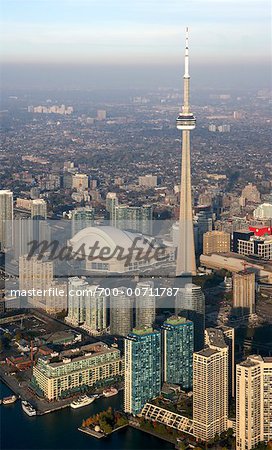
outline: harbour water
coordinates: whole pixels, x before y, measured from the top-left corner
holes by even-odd
[[[104,439],[99,440],[81,433],[77,429],[81,424],[83,419],[111,406],[116,409],[120,409],[122,398],[122,392],[117,396],[100,399],[85,407],[80,409],[67,408],[53,413],[42,416],[34,417],[29,417],[23,412],[19,400],[14,404],[4,406],[0,405],[0,431],[1,437],[0,446],[1,450],[19,450],[23,449],[28,450],[91,450],[158,450],[174,449],[173,445],[164,441],[142,432],[129,427],[121,430]],[[8,396],[12,393],[2,382],[0,385],[0,397]]]

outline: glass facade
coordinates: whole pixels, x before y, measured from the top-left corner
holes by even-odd
[[[173,317],[164,322],[162,329],[163,333],[164,357],[164,381],[168,383],[179,384],[183,389],[187,390],[192,388],[193,370],[194,333],[194,326],[192,321],[189,321],[181,317]]]
[[[134,330],[125,340],[125,410],[133,414],[138,414],[142,409],[145,403],[153,398],[157,397],[160,393],[161,387],[161,334],[151,329],[142,331]]]

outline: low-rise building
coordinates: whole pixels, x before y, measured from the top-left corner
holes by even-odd
[[[123,365],[120,351],[116,348],[109,347],[102,341],[97,343],[83,346],[79,348],[65,351],[58,353],[53,353],[49,356],[44,356],[39,358],[33,370],[32,385],[49,400],[56,400],[88,388],[93,386],[96,387],[102,386],[108,383],[115,383],[123,373]]]

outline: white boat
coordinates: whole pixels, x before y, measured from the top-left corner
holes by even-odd
[[[110,397],[115,395],[118,394],[118,390],[115,388],[111,387],[111,388],[103,390],[103,395],[106,397]]]
[[[33,406],[29,403],[26,401],[22,401],[21,404],[23,410],[27,415],[31,416],[35,416],[37,413],[37,412]]]
[[[11,396],[3,398],[2,403],[5,405],[14,403],[17,399],[18,398],[14,395]]]
[[[76,400],[75,400],[70,404],[71,408],[75,409],[83,407],[88,405],[92,403],[95,399],[95,397],[89,397],[86,395],[80,397]]]

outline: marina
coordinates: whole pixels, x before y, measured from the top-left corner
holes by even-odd
[[[142,449],[155,450],[159,449],[166,450],[174,449],[174,445],[130,427],[123,428],[102,439],[98,439],[88,434],[78,431],[83,419],[88,415],[92,415],[106,409],[110,406],[115,409],[120,409],[123,402],[123,395],[122,391],[115,396],[108,398],[103,397],[84,408],[75,409],[69,408],[61,409],[51,414],[38,415],[35,417],[29,417],[22,409],[20,402],[16,402],[3,410],[5,414],[1,414],[1,435],[0,448],[3,450],[13,449],[20,450],[35,450],[41,447],[41,435],[42,437],[42,448],[45,450],[57,450],[61,449],[74,450],[106,450],[125,450],[129,449],[134,450]],[[12,394],[8,387],[0,382],[1,398],[8,396]],[[14,423],[16,423],[17,431],[18,432],[14,433]]]

